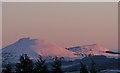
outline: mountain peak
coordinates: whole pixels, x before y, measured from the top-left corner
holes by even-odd
[[[89,44],[91,45],[86,45],[73,47],[67,48],[65,49],[75,52],[77,52],[77,55],[90,55],[88,54],[97,55],[103,55],[105,51],[109,51],[110,50],[98,44]]]
[[[31,57],[33,58],[37,58],[39,54],[40,55],[44,57],[51,57],[49,56],[53,57],[55,56],[62,57],[66,57],[70,58],[71,57],[75,57],[74,52],[67,50],[58,46],[54,43],[46,41],[47,40],[32,39],[28,37],[29,38],[22,38],[16,42],[11,45],[8,46],[4,48],[2,48],[2,52],[3,60],[10,59],[8,60],[13,61],[13,58],[15,62],[16,61],[19,59],[20,55],[25,54],[26,54]],[[11,57],[8,57],[9,56]]]
[[[22,45],[26,46],[24,45],[28,46],[32,46],[36,44],[36,41],[39,39],[32,39],[29,37],[25,37],[27,38],[22,38],[18,40],[15,44],[18,45],[24,46]]]
[[[91,44],[87,45],[83,45],[80,47],[92,46],[101,46],[98,44]]]
[[[93,50],[96,51],[94,50],[99,51],[104,51],[102,52],[106,51],[110,50],[109,49],[102,46],[98,44],[92,44],[88,45],[80,46],[82,48],[88,50]]]
[[[29,41],[30,39],[30,37],[25,37],[27,38],[22,38],[17,41]]]

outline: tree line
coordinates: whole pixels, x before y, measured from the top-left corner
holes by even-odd
[[[24,55],[21,55],[19,59],[19,63],[16,63],[15,68],[15,69],[13,72],[12,65],[10,64],[6,64],[4,68],[2,69],[2,73],[66,73],[63,71],[61,65],[62,67],[62,57],[54,57],[53,59],[51,71],[50,69],[49,71],[46,63],[46,61],[47,60],[43,59],[40,55],[37,61],[35,62],[37,63],[33,63],[33,62],[27,54],[22,54]],[[80,70],[79,69],[80,73],[97,73],[95,68],[95,64],[94,61],[92,61],[91,68],[88,72],[88,70],[85,64],[81,62],[79,63],[81,63]]]

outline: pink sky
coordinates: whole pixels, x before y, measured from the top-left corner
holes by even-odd
[[[110,49],[118,49],[118,8],[117,3],[111,2],[113,3],[89,3],[85,2],[87,3],[3,3],[3,47],[13,43],[19,39],[25,37],[29,37],[42,39],[46,39],[49,41],[55,42],[57,44],[62,47],[69,47],[79,45],[91,44],[96,43],[104,46]]]

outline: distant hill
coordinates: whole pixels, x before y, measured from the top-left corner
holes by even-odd
[[[92,44],[90,45],[78,46],[66,48],[66,49],[77,53],[74,54],[78,56],[83,56],[83,57],[91,55],[103,55],[108,56],[115,57],[119,56],[117,55],[120,54],[119,52],[114,52],[109,50],[109,49],[97,44]]]

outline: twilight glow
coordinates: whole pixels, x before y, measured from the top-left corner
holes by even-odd
[[[112,50],[117,50],[118,48],[118,7],[117,2],[111,3],[107,2],[109,3],[3,3],[3,47],[4,47],[10,44],[23,37],[28,37],[44,39],[51,41],[64,48],[67,47],[79,45],[92,44],[99,44],[104,46]]]

